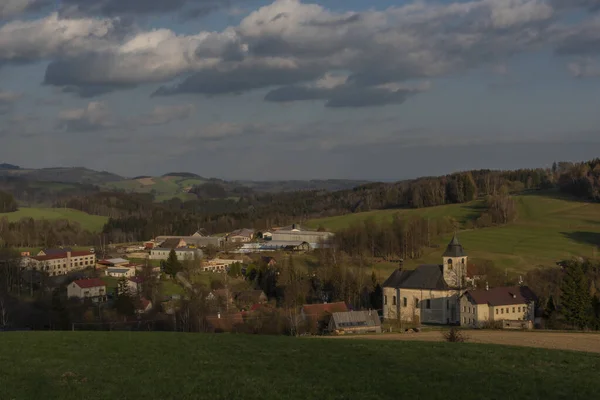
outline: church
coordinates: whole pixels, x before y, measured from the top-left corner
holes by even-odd
[[[415,270],[404,270],[401,266],[393,272],[383,284],[383,313],[384,319],[400,319],[405,322],[415,323],[448,324],[460,324],[460,297],[466,289],[467,255],[455,234],[442,255],[442,264],[427,264],[418,266]]]

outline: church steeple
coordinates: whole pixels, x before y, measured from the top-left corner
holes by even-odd
[[[446,250],[443,254],[443,269],[444,279],[449,286],[454,287],[462,287],[465,276],[466,278],[467,256],[455,233],[452,239],[447,246]]]

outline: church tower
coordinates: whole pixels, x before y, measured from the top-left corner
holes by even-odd
[[[450,242],[447,246],[446,250],[443,254],[443,273],[445,282],[452,287],[464,287],[466,278],[468,258],[462,246],[459,242],[456,233]]]

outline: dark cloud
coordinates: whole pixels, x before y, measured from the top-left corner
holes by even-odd
[[[575,9],[580,8],[588,10],[592,12],[600,11],[600,0],[551,0],[551,4],[560,9]]]
[[[187,93],[193,93],[209,95],[236,94],[251,90],[272,86],[287,85],[310,80],[317,78],[322,71],[308,66],[301,68],[291,67],[287,65],[260,65],[248,63],[240,65],[227,71],[223,71],[212,69],[205,70],[192,75],[174,87],[160,87],[152,96],[160,96]]]
[[[583,55],[600,54],[600,20],[596,20],[571,29],[559,42],[556,46],[556,52],[560,55]]]
[[[394,104],[402,104],[412,95],[419,91],[415,89],[405,88],[363,87],[348,83],[329,88],[323,87],[287,86],[270,91],[265,97],[265,101],[276,102],[287,102],[311,100],[325,100],[325,106],[331,108],[339,108],[350,107],[354,108],[363,107],[380,106]]]

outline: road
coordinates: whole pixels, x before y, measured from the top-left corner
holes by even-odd
[[[464,332],[467,337],[467,342],[532,347],[552,349],[569,350],[600,353],[600,334],[591,333],[545,332],[501,331],[474,330]],[[427,331],[416,333],[406,333],[371,335],[341,336],[333,336],[330,338],[341,339],[400,340],[415,341],[443,341],[442,331]]]

